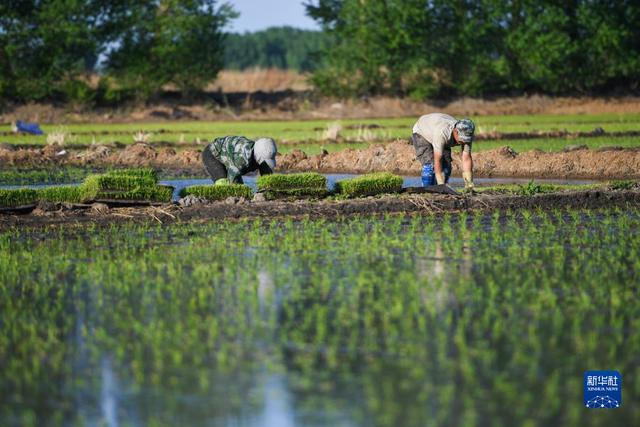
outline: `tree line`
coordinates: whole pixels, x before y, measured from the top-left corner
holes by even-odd
[[[62,97],[67,100],[117,102],[124,97],[146,98],[157,92],[166,84],[172,84],[182,91],[188,93],[198,90],[214,78],[223,66],[223,30],[226,24],[238,14],[228,5],[215,0],[28,0],[0,2],[0,99],[33,100]],[[88,81],[89,74],[98,69],[103,76],[96,90]]]
[[[238,15],[229,4],[216,0],[31,0],[0,3],[0,100],[60,99],[113,104],[129,98],[148,99],[169,83],[187,95],[200,91],[223,68],[276,67],[312,73],[312,82],[321,93],[341,97],[385,94],[418,98],[466,95],[476,96],[536,92],[552,94],[603,92],[618,88],[637,91],[640,78],[640,1],[628,0],[305,0],[306,12],[320,24],[323,31],[307,31],[284,27],[243,34],[225,34],[225,26]],[[102,77],[96,87],[88,79],[97,70]]]
[[[330,41],[322,56],[324,62],[314,75],[314,83],[322,91],[329,94],[366,95],[376,94],[409,95],[420,99],[429,96],[506,94],[534,91],[555,94],[603,91],[619,88],[637,90],[640,80],[640,4],[637,0],[307,0],[307,12],[322,25]]]
[[[318,65],[320,52],[324,47],[326,37],[319,31],[303,30],[284,26],[286,27],[273,27],[265,30],[240,34],[228,34],[225,41],[225,68],[241,70],[249,68],[270,68],[289,69],[304,72],[314,71]]]

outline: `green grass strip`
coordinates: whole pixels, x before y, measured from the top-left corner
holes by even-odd
[[[336,193],[349,197],[359,197],[390,193],[397,193],[402,189],[403,179],[402,177],[386,172],[367,174],[356,178],[343,180],[337,182],[335,188]]]
[[[249,186],[241,184],[231,184],[229,185],[199,185],[187,187],[181,190],[180,197],[184,197],[188,195],[194,195],[192,196],[203,198],[210,201],[217,201],[224,200],[229,197],[243,197],[247,199],[251,199],[253,195],[252,189]]]
[[[259,191],[272,190],[278,191],[285,190],[296,190],[313,188],[314,189],[326,189],[327,183],[326,177],[317,173],[298,173],[294,174],[273,174],[260,176],[257,180],[257,187]]]

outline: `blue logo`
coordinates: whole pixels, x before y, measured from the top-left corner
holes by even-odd
[[[586,408],[595,409],[600,409],[607,408],[612,409],[619,408],[622,404],[622,375],[617,371],[586,371],[584,374],[584,404]]]

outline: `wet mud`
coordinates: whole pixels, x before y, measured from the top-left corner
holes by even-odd
[[[474,170],[477,177],[502,177],[587,179],[640,179],[640,150],[615,148],[594,150],[583,148],[562,152],[531,151],[519,153],[506,146],[497,149],[474,153]],[[134,167],[149,166],[168,171],[177,171],[201,175],[205,174],[201,161],[201,149],[187,149],[179,151],[171,147],[155,147],[148,144],[138,143],[118,149],[100,145],[81,150],[53,145],[37,148],[17,148],[5,145],[0,146],[0,167],[21,167],[36,168],[66,166],[89,167]],[[323,173],[362,173],[386,171],[408,175],[417,175],[421,168],[415,157],[415,149],[405,141],[399,140],[391,143],[375,144],[363,149],[345,149],[340,152],[309,155],[298,149],[278,157],[278,171],[315,171]],[[461,163],[460,154],[453,155],[453,173],[459,176]]]
[[[333,218],[357,215],[377,215],[398,213],[421,214],[438,214],[446,212],[534,209],[564,209],[639,206],[640,202],[640,191],[591,190],[587,191],[569,191],[531,196],[491,195],[457,196],[430,194],[393,195],[352,200],[292,201],[275,201],[253,202],[235,199],[221,202],[183,207],[173,204],[149,206],[110,208],[103,206],[84,206],[78,209],[71,206],[51,206],[46,209],[39,208],[27,213],[0,213],[0,230],[15,227],[42,227],[56,225],[78,227],[94,225],[109,226],[115,223],[156,223],[167,224],[191,221],[209,221],[236,220],[246,218],[277,218],[292,217]]]

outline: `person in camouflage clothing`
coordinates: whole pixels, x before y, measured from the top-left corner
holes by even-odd
[[[261,138],[255,141],[242,136],[226,136],[214,139],[203,151],[202,158],[205,167],[215,184],[232,183],[243,184],[242,175],[258,170],[261,175],[273,173],[276,163],[275,158],[277,151],[275,141],[270,138]]]

